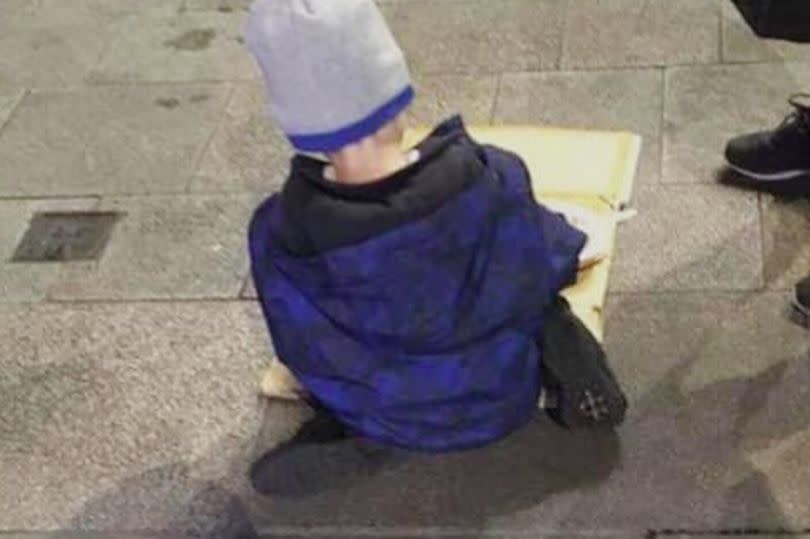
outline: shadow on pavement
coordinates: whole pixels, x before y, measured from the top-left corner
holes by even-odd
[[[303,458],[297,471],[291,474],[286,466],[278,471],[275,497],[265,499],[256,509],[256,523],[268,534],[314,527],[330,530],[342,528],[369,531],[439,528],[462,528],[467,536],[472,536],[487,524],[488,519],[537,506],[550,496],[574,489],[589,489],[609,476],[621,460],[619,436],[611,431],[565,432],[544,417],[538,417],[528,426],[505,440],[482,449],[439,455],[425,455],[376,446],[362,441],[346,441],[342,447],[314,448]]]
[[[74,519],[75,529],[111,531],[149,533],[158,538],[193,537],[240,539],[271,536],[291,530],[299,534],[308,528],[329,528],[342,538],[342,529],[386,530],[462,526],[471,533],[485,525],[487,518],[538,505],[548,496],[571,489],[586,488],[608,477],[621,458],[617,434],[610,432],[565,432],[543,417],[504,441],[479,450],[434,456],[408,453],[358,440],[301,451],[297,461],[278,470],[273,497],[261,497],[251,491],[244,480],[249,458],[228,464],[235,481],[222,482],[197,479],[196,462],[171,464],[155,468],[124,481],[88,502]]]
[[[750,190],[768,193],[778,196],[789,197],[793,197],[810,196],[810,176],[805,176],[788,180],[768,181],[762,181],[753,179],[745,176],[729,168],[723,168],[716,173],[716,177],[717,181],[724,185]]]
[[[624,312],[625,321],[608,320],[608,350],[618,364],[624,356],[633,365],[642,366],[644,361],[669,364],[668,368],[631,401],[631,411],[623,438],[627,468],[600,491],[604,498],[616,497],[622,502],[609,519],[619,528],[634,522],[645,522],[651,537],[706,535],[787,535],[803,528],[810,519],[810,511],[804,501],[806,442],[803,437],[810,427],[810,410],[805,403],[810,385],[810,340],[800,340],[801,330],[794,331],[795,342],[774,341],[757,348],[753,356],[742,348],[753,343],[741,333],[774,325],[786,327],[777,303],[767,299],[775,294],[751,291],[714,312],[714,321],[705,325],[687,321],[689,312],[666,312],[670,304],[663,301],[656,306],[643,296],[618,296],[611,308],[615,312]],[[757,329],[739,321],[742,313],[751,310],[774,317]],[[687,341],[655,343],[660,349],[651,346],[656,331],[666,328]],[[596,514],[606,503],[592,496],[578,507],[584,514]],[[650,325],[638,324],[644,318],[658,318]],[[772,336],[763,329],[757,338]],[[616,330],[628,332],[617,338]]]
[[[149,470],[138,476],[127,479],[114,488],[102,493],[84,506],[73,522],[73,528],[100,532],[103,537],[146,537],[150,539],[208,538],[213,539],[256,539],[260,537],[252,523],[242,496],[214,481],[197,480],[193,478],[191,468],[184,464],[178,463]]]

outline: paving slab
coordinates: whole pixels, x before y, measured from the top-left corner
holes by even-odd
[[[11,20],[19,14],[29,9],[33,2],[30,0],[7,0],[4,3],[4,14],[8,20]]]
[[[134,2],[127,0],[72,0],[68,3],[61,0],[4,0],[4,11],[9,4],[9,16],[8,21],[15,24],[35,22],[44,26],[57,26],[67,24],[79,24],[103,21],[107,23],[132,15],[169,16],[176,14],[182,4],[183,0],[141,0]]]
[[[643,136],[643,148],[637,180],[638,185],[657,183],[660,175],[660,144],[663,79],[662,71],[651,69],[625,70],[594,72],[532,73],[513,73],[503,74],[494,115],[495,123],[533,123],[576,128],[630,130]]]
[[[732,137],[741,134],[775,128],[791,109],[786,102],[791,94],[810,88],[810,63],[775,63],[751,65],[708,66],[676,68],[667,71],[667,82],[664,136],[663,181],[673,183],[715,182],[724,164],[723,153],[726,142]]]
[[[89,272],[84,268],[63,271],[60,279],[49,287],[49,298],[62,301],[79,300],[112,300],[236,298],[239,294],[248,265],[246,241],[248,221],[259,200],[255,195],[155,197],[127,197],[102,200],[99,210],[120,212],[125,214],[118,223],[102,258]]]
[[[443,75],[423,76],[417,75],[414,80],[417,96],[409,115],[409,120],[412,125],[435,125],[452,115],[461,114],[467,124],[490,124],[492,117],[498,85],[498,75]]]
[[[810,340],[810,334],[790,322],[785,312],[790,296],[785,292],[722,292],[661,293],[653,294],[611,294],[607,303],[606,345],[611,361],[631,401],[637,402],[660,397],[660,406],[672,395],[668,392],[658,393],[662,379],[678,371],[678,390],[685,393],[702,390],[715,384],[741,378],[755,379],[792,358],[805,358]],[[766,398],[781,399],[770,407],[776,412],[777,405],[794,406],[805,392],[782,397],[776,391]],[[794,411],[789,408],[772,416],[773,426],[784,418],[785,422]],[[765,428],[767,415],[762,413],[758,429]]]
[[[763,39],[756,35],[731,1],[723,4],[723,61],[730,62],[802,60],[810,60],[810,43],[797,43],[784,40],[770,39]]]
[[[238,192],[249,191],[270,193],[280,190],[287,176],[292,149],[284,136],[265,112],[264,88],[259,84],[238,84],[235,89],[224,118],[207,148],[189,188],[194,192]],[[459,75],[421,76],[416,78],[417,98],[409,114],[409,121],[415,125],[433,125],[453,114],[462,114],[468,123],[489,123],[497,87],[497,78],[493,76],[478,77]]]
[[[183,192],[190,179],[200,152],[213,131],[225,104],[229,89],[219,85],[150,85],[146,86],[115,86],[67,91],[29,92],[17,107],[13,116],[0,132],[0,162],[4,164],[0,179],[0,196],[47,196]]]
[[[10,261],[20,240],[23,236],[33,215],[38,212],[49,211],[85,211],[94,209],[98,204],[98,199],[65,199],[61,200],[0,200],[0,267],[0,302],[35,301],[46,299],[48,287],[60,277],[66,266],[62,264],[22,263],[14,263]],[[78,271],[89,271],[94,264],[87,262],[73,262],[69,264]]]
[[[241,84],[236,86],[221,123],[205,151],[190,186],[191,192],[206,191],[210,192],[225,191],[235,192],[244,191],[271,192],[279,190],[288,172],[292,150],[285,137],[265,112],[264,91],[260,84]]]
[[[661,185],[636,189],[635,203],[640,215],[619,227],[616,254],[611,273],[610,290],[616,292],[682,290],[743,290],[760,288],[763,284],[762,267],[762,248],[760,219],[756,194],[724,187],[711,185],[699,186]]]
[[[56,25],[44,25],[42,21],[17,23],[1,20],[0,25],[0,85],[14,85],[20,87],[46,88],[53,87],[61,88],[81,85],[113,35],[113,27],[101,25],[96,20],[92,23],[70,25],[63,23]]]
[[[597,0],[595,1],[569,3],[562,61],[563,68],[596,68],[628,66],[662,66],[684,64],[705,64],[719,61],[719,39],[720,3],[715,0]]]
[[[258,72],[243,43],[244,12],[187,12],[176,17],[164,18],[132,17],[118,27],[116,38],[88,77],[94,82],[165,82],[252,80],[258,78]]]
[[[765,281],[768,287],[776,289],[790,289],[800,280],[810,274],[810,213],[810,199],[786,199],[763,195],[762,202],[764,265]]]
[[[156,530],[197,531],[196,537],[232,537],[218,532],[245,522],[237,494],[246,489],[244,475],[267,416],[265,407],[256,397],[256,374],[269,356],[269,346],[258,305],[248,302],[195,302],[178,304],[21,305],[0,309],[0,410],[0,465],[4,471],[4,488],[0,490],[0,529],[43,531],[65,529],[120,531]],[[273,436],[280,437],[304,416],[294,410],[271,417]]]
[[[436,74],[455,73],[478,74],[495,73],[506,70],[525,70],[552,69],[558,66],[560,54],[565,3],[559,0],[503,0],[496,2],[477,0],[438,2],[431,0],[414,0],[406,2],[385,2],[380,5],[414,72],[420,74]]]

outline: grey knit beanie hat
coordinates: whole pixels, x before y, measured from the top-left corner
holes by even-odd
[[[333,152],[373,134],[409,106],[414,96],[409,71],[402,52],[373,0],[258,0],[251,6],[246,29],[246,44],[256,60],[264,78],[268,113],[275,119],[297,150],[307,152]]]

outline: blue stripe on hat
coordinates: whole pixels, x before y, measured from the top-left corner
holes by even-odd
[[[297,135],[288,134],[289,140],[296,149],[303,152],[334,152],[359,141],[375,133],[398,115],[411,104],[415,96],[414,88],[409,85],[401,92],[367,117],[351,125],[332,132],[315,134]]]

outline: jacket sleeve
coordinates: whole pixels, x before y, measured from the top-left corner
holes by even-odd
[[[587,238],[583,232],[568,223],[562,215],[552,211],[536,201],[532,188],[531,176],[524,162],[518,155],[493,146],[481,146],[482,157],[489,168],[495,172],[502,185],[506,190],[525,198],[535,208],[537,223],[547,244],[553,276],[553,291],[558,292],[576,281],[580,254],[585,245]]]

